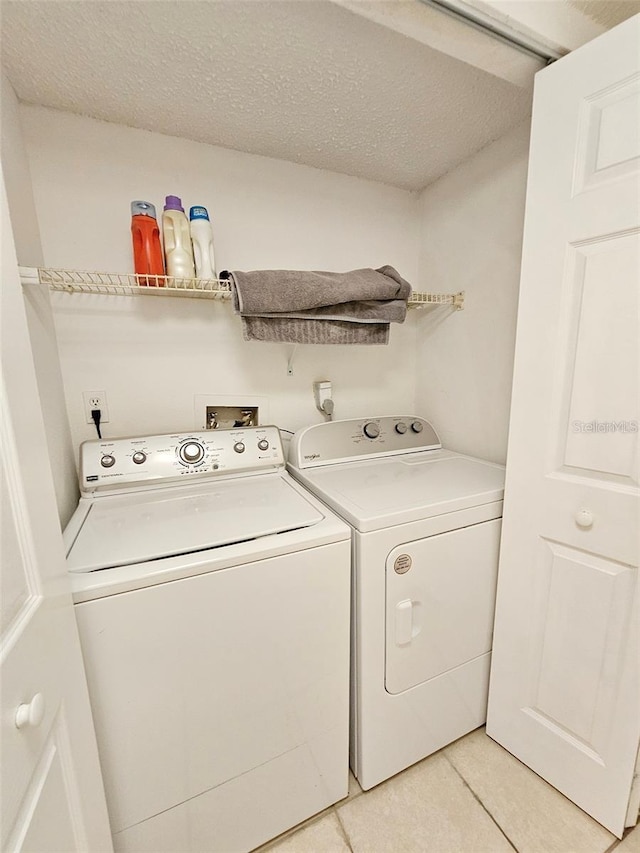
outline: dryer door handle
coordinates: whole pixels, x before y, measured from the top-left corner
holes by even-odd
[[[406,645],[411,642],[413,634],[413,602],[409,599],[396,603],[395,610],[395,635],[396,645]]]

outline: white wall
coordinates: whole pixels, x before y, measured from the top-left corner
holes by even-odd
[[[219,269],[296,268],[345,270],[391,263],[412,283],[417,284],[419,213],[417,196],[403,190],[306,167],[98,121],[38,107],[20,107],[29,155],[45,262],[50,267],[120,272],[132,270],[129,200],[147,199],[161,209],[165,194],[179,194],[186,205],[205,204],[212,217]],[[112,421],[103,429],[106,436],[195,429],[194,395],[267,396],[270,421],[290,431],[322,419],[314,407],[311,384],[326,377],[334,382],[335,415],[340,418],[414,411],[416,376],[416,329],[422,319],[413,315],[404,326],[392,326],[389,347],[298,347],[292,377],[285,372],[290,346],[242,341],[240,323],[227,303],[175,298],[138,298],[52,294],[68,411],[74,444],[96,436],[93,427],[83,422],[82,390],[105,390]]]
[[[525,124],[486,148],[455,170],[426,189],[422,195],[422,227],[420,260],[422,284],[434,290],[466,292],[465,310],[445,318],[434,314],[424,319],[418,341],[417,396],[419,413],[432,420],[440,432],[444,444],[453,449],[504,464],[506,454],[526,186],[529,129]]]
[[[39,394],[46,430],[48,450],[55,487],[58,510],[61,524],[65,524],[76,505],[78,493],[76,479],[72,474],[74,457],[65,405],[56,338],[49,295],[45,287],[37,285],[25,289],[25,304]],[[1,85],[1,137],[2,165],[10,208],[11,221],[19,264],[27,266],[42,266],[43,256],[28,159],[24,143],[17,98],[11,85],[3,71]]]

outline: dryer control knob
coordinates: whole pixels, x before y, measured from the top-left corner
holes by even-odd
[[[191,441],[193,442],[188,442],[181,447],[179,453],[182,460],[188,463],[196,463],[202,460],[204,456],[204,448],[199,443]]]
[[[423,424],[419,421],[415,421],[411,424],[411,428],[414,433],[419,433],[423,431]]]
[[[405,434],[407,431],[407,426],[404,422],[400,422],[396,424],[395,429],[396,432],[401,435]]]
[[[374,439],[378,437],[380,433],[379,425],[373,422],[369,422],[364,425],[363,430],[364,435],[370,439]]]
[[[147,458],[146,454],[142,451],[137,451],[133,453],[132,459],[135,464],[139,465],[145,462]]]
[[[233,448],[236,453],[243,453],[245,450],[245,444],[241,442],[238,442],[234,444]]]
[[[109,468],[115,464],[116,460],[114,456],[110,454],[102,456],[101,461],[102,467]]]
[[[268,440],[264,439],[261,439],[258,443],[258,448],[263,451],[268,450],[269,448],[269,444]]]

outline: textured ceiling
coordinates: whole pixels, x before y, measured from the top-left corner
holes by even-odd
[[[569,5],[577,9],[585,15],[606,28],[610,28],[620,23],[634,15],[640,13],[640,0],[568,0]]]
[[[249,0],[157,2],[3,0],[2,5],[2,62],[21,100],[128,125],[385,182],[409,189],[420,189],[523,120],[530,111],[530,92],[325,0]],[[415,10],[422,6],[414,0],[403,0]]]

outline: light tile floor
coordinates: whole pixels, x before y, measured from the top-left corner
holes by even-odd
[[[640,826],[630,832],[620,841],[488,737],[479,729],[368,792],[363,792],[350,773],[349,797],[261,848],[261,853],[417,853],[544,853],[640,853]]]

